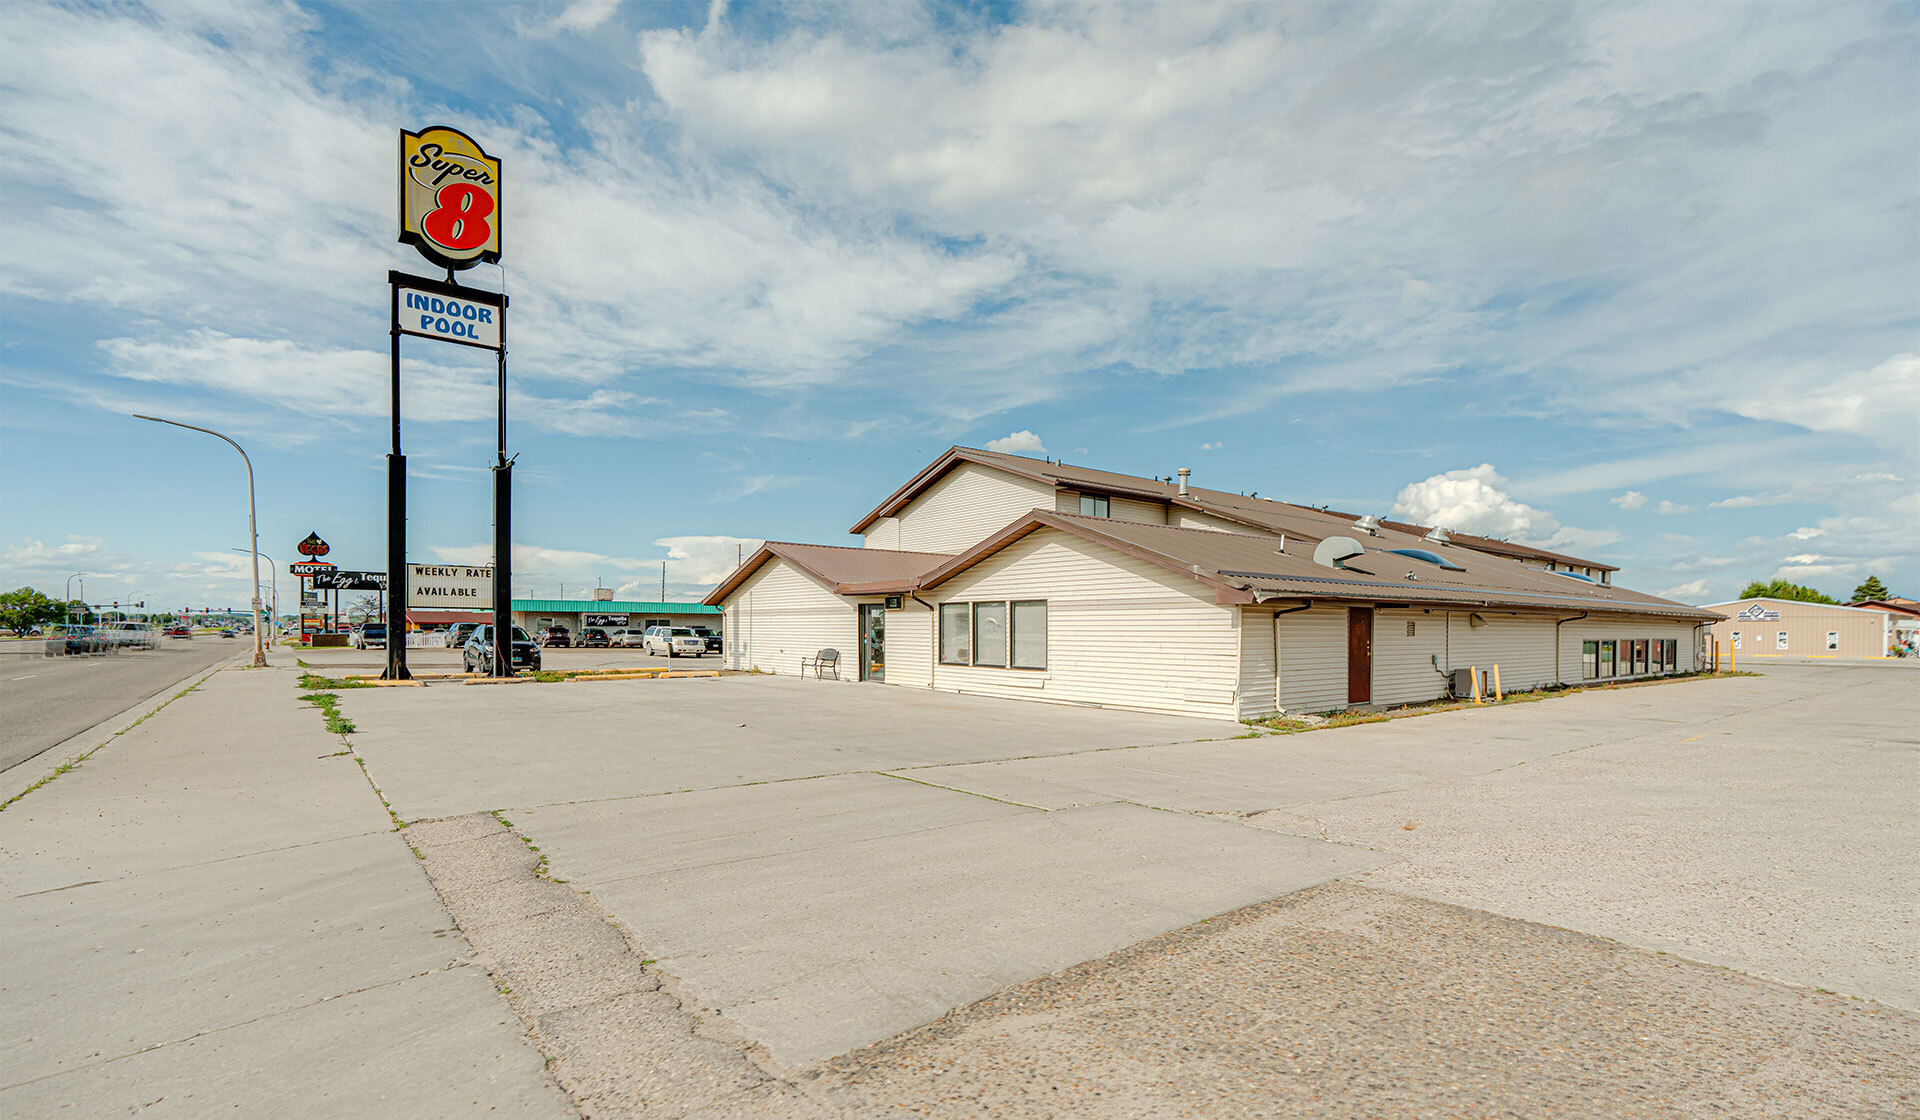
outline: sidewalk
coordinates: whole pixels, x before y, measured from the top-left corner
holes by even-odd
[[[576,1116],[446,911],[341,738],[326,733],[319,713],[298,701],[290,654],[279,654],[273,670],[225,669],[53,781],[0,812],[0,943],[0,1115],[103,1115],[496,1116]]]

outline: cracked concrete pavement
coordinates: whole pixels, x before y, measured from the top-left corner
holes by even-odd
[[[1282,737],[1227,739],[1221,724],[772,678],[344,692],[359,769],[281,674],[234,670],[0,816],[0,884],[8,892],[7,1054],[0,1109],[144,1107],[190,1115],[299,1099],[317,1115],[458,1115],[485,1105],[522,1115],[1426,1116],[1440,1109],[1676,1117],[1735,1102],[1744,1116],[1913,1115],[1912,909],[1899,886],[1914,857],[1916,677],[1781,667],[1764,678],[1687,682]],[[1830,996],[1656,955],[1662,949],[1882,1003]],[[412,823],[395,834],[367,779]]]

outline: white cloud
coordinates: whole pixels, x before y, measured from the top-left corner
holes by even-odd
[[[1691,512],[1695,507],[1675,503],[1664,499],[1657,504],[1656,511],[1659,515],[1669,516]]]
[[[1222,449],[1223,443],[1219,441],[1213,441],[1211,442],[1204,442],[1200,445],[1200,449],[1206,451],[1212,451]]]
[[[1798,541],[1809,540],[1824,535],[1825,530],[1819,528],[1803,526],[1785,535],[1790,539]]]
[[[43,568],[49,565],[62,565],[81,560],[98,552],[102,543],[101,538],[70,536],[65,543],[50,546],[37,539],[26,539],[22,543],[8,547],[0,556],[9,567],[32,567]]]
[[[1618,506],[1624,510],[1636,510],[1641,508],[1647,503],[1647,497],[1638,491],[1630,490],[1609,500],[1609,503]]]
[[[1712,508],[1736,509],[1760,507],[1781,504],[1796,500],[1797,495],[1790,490],[1760,495],[1738,495],[1709,503]]]
[[[672,563],[669,568],[670,576],[686,583],[710,588],[734,570],[740,559],[751,555],[765,543],[761,539],[721,535],[667,537],[656,540],[655,544],[665,548]]]
[[[1619,535],[1607,531],[1585,530],[1564,526],[1550,514],[1514,499],[1503,489],[1508,481],[1489,463],[1473,468],[1443,472],[1401,489],[1392,508],[1393,517],[1421,524],[1441,526],[1462,532],[1547,546],[1589,548],[1613,542]]]
[[[1047,456],[1049,454],[1040,437],[1030,430],[1022,429],[1006,436],[988,441],[985,446],[990,451],[1013,454]]]
[[[572,0],[554,19],[552,25],[555,30],[583,33],[596,29],[613,16],[619,7],[619,0]]]
[[[1695,579],[1655,592],[1658,597],[1680,601],[1697,602],[1707,595],[1709,583],[1703,579]]]

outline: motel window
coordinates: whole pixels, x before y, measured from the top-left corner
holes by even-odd
[[[964,603],[953,604],[941,604],[940,611],[940,661],[945,664],[965,665],[971,663],[970,620],[969,605]]]
[[[1826,639],[1826,649],[1829,651],[1837,651],[1838,647],[1838,632],[1827,632]]]
[[[1110,501],[1108,497],[1083,494],[1079,498],[1081,514],[1105,518],[1110,516]]]
[[[1588,640],[1583,642],[1582,650],[1583,658],[1583,679],[1594,679],[1600,675],[1599,647],[1600,643],[1595,640]]]
[[[1788,649],[1788,632],[1782,631],[1777,633],[1776,642],[1776,647],[1779,651]]]
[[[1042,600],[1011,603],[1011,663],[1013,668],[1028,669],[1045,669],[1047,665],[1047,603]]]
[[[1667,640],[1656,640],[1652,643],[1653,671],[1657,673],[1665,673],[1671,669],[1672,663]]]
[[[1007,663],[1007,604],[1003,602],[982,602],[973,604],[974,657],[973,664],[982,666],[1005,667]]]
[[[1615,657],[1616,651],[1615,642],[1611,640],[1607,640],[1599,642],[1599,666],[1598,677],[1611,677],[1616,675],[1616,668]]]
[[[1645,639],[1639,639],[1634,642],[1635,674],[1646,674],[1649,670],[1649,642]]]

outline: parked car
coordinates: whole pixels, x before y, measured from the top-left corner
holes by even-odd
[[[467,641],[481,624],[468,622],[454,624],[447,632],[446,640],[448,648],[463,649]]]
[[[597,628],[588,628],[583,631],[579,646],[583,648],[607,648],[610,644],[608,635],[605,630]]]
[[[467,672],[479,673],[487,671],[492,659],[492,625],[483,624],[476,626],[463,648],[463,662]],[[525,630],[516,625],[512,629],[510,653],[511,667],[539,670],[541,666],[541,650]]]
[[[608,635],[609,646],[628,648],[639,647],[643,645],[644,631],[628,628],[621,628],[610,631]]]
[[[219,637],[231,639],[237,637],[237,632],[231,628],[224,628],[219,631]]]
[[[650,654],[665,654],[671,658],[686,655],[698,657],[704,656],[706,649],[706,641],[687,627],[655,627],[646,635],[645,647]]]
[[[569,629],[564,626],[555,625],[546,628],[539,636],[539,640],[543,647],[571,647],[571,635]]]
[[[706,652],[717,654],[723,652],[721,635],[710,628],[704,627],[690,627],[693,632],[701,637],[706,644]]]
[[[355,631],[353,644],[354,648],[362,650],[372,648],[387,648],[387,628],[385,623],[365,623]]]

